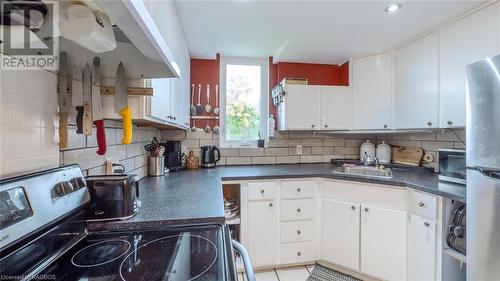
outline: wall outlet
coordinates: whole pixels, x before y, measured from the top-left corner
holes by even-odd
[[[303,149],[302,145],[296,145],[296,154],[298,155],[302,155],[302,147]]]

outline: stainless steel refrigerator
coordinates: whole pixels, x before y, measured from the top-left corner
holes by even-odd
[[[474,281],[481,281],[500,280],[500,54],[480,61],[467,66],[467,91],[466,114],[467,122],[466,126],[467,188],[467,280]]]

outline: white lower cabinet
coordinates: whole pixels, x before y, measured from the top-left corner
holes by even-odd
[[[411,213],[408,229],[408,281],[429,281],[436,280],[435,274],[436,270],[436,223],[431,220],[425,218]]]
[[[402,281],[407,279],[407,213],[402,211],[393,210],[365,205],[363,204],[361,214],[361,272],[365,273],[369,275],[388,280]]]
[[[331,199],[323,199],[322,204],[322,218],[321,258],[326,261],[331,263],[336,264],[355,270],[359,270],[360,232],[360,205],[353,203],[339,201]]]
[[[305,243],[301,243],[283,244],[281,248],[282,252],[282,263],[285,264],[306,263],[316,261],[316,242],[307,242]]]
[[[279,247],[279,242],[277,238],[277,226],[279,222],[278,217],[278,212],[274,201],[270,201],[248,202],[248,250],[250,258],[254,267],[275,265],[277,261],[277,247]]]
[[[243,229],[247,238],[245,242],[254,267],[260,268],[312,263],[319,260],[382,280],[395,281],[429,281],[440,280],[438,274],[441,270],[438,255],[441,237],[437,230],[441,228],[442,224],[437,211],[441,204],[438,197],[426,193],[407,190],[399,187],[334,180],[302,180],[281,180],[249,183],[246,201],[241,208],[247,208],[246,217],[242,222],[247,224]]]
[[[281,243],[288,243],[307,242],[315,240],[315,223],[312,219],[308,221],[290,222],[285,222],[281,223],[281,229],[280,227],[281,235]]]

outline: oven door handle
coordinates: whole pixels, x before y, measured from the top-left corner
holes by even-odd
[[[240,255],[243,261],[244,266],[247,278],[247,281],[255,281],[255,278],[252,266],[247,251],[244,246],[235,240],[232,240],[232,245],[233,249],[237,251]]]

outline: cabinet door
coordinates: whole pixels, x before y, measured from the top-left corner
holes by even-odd
[[[358,204],[350,203],[329,199],[323,199],[323,206],[322,240],[321,255],[322,259],[332,263],[347,267],[354,270],[359,270],[359,254],[360,246],[359,242],[360,230],[360,207]]]
[[[285,98],[286,108],[286,129],[291,130],[311,130],[318,129],[320,125],[319,109],[320,107],[320,96],[319,92],[320,86],[302,85],[287,85]]]
[[[182,78],[171,78],[171,94],[170,105],[171,119],[167,119],[168,122],[173,124],[176,125],[180,124],[181,120],[182,108],[184,106],[182,103],[183,101],[182,96],[186,94],[182,92]],[[182,69],[181,71],[181,76],[182,74]]]
[[[320,103],[321,129],[326,130],[352,130],[352,92],[350,87],[340,86],[320,86],[320,95],[321,101]]]
[[[258,202],[248,202],[248,249],[250,258],[254,267],[270,265],[275,265],[277,261],[277,248],[279,244],[277,237],[278,218],[277,216],[278,212],[275,205],[274,201],[262,201]]]
[[[387,280],[402,281],[407,279],[407,213],[405,212],[363,205],[361,212],[361,272]]]
[[[408,280],[413,281],[430,281],[435,280],[436,258],[436,223],[417,215],[411,214],[408,232]]]
[[[171,78],[167,78],[163,79],[151,79],[151,85],[154,89],[154,96],[150,97],[151,101],[151,105],[150,116],[159,119],[165,122],[168,120],[167,116],[171,115],[170,111],[171,107],[170,103],[171,101]]]
[[[500,53],[500,3],[496,3],[462,19],[442,29],[441,34],[441,81],[440,86],[441,90],[440,95],[440,127],[465,127],[465,117],[466,65],[477,61]]]
[[[358,59],[354,59],[352,62],[353,107],[353,129],[386,129],[391,128],[392,118],[392,94],[391,90],[392,72],[392,61],[390,52]]]
[[[439,70],[438,66],[439,60],[439,34],[435,32],[408,45],[396,51],[394,58],[394,81],[395,91],[394,95],[395,101],[395,127],[399,129],[406,129],[429,128],[438,127],[438,88]]]

